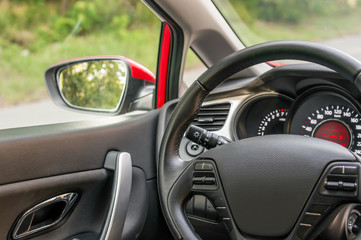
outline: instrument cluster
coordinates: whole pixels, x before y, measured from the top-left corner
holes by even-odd
[[[360,107],[357,101],[345,92],[335,88],[314,88],[302,94],[295,99],[279,94],[272,93],[262,94],[252,97],[243,103],[238,110],[234,120],[234,138],[236,139],[273,134],[293,134],[319,138],[334,142],[343,146],[361,155],[361,120]]]

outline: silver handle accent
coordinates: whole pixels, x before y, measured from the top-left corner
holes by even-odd
[[[62,220],[63,220],[66,215],[69,211],[75,202],[78,196],[78,193],[65,193],[49,199],[42,202],[36,205],[24,213],[17,223],[12,236],[15,239],[19,239],[30,235],[31,234],[47,229],[57,224]],[[34,224],[34,218],[36,217],[36,213],[46,207],[49,207],[56,203],[65,203],[63,210],[58,215],[55,219],[51,219],[50,223],[46,222],[38,227]]]
[[[131,191],[132,177],[132,163],[130,154],[125,152],[118,152],[112,151],[107,154],[105,161],[104,168],[108,170],[114,171],[114,175],[112,191],[112,198],[110,206],[102,231],[100,235],[100,240],[116,240],[121,239],[121,237],[125,221],[129,203]]]

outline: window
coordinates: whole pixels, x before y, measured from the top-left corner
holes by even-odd
[[[204,64],[194,52],[191,48],[187,51],[187,55],[185,65],[185,69],[183,75],[183,85],[185,89],[189,87],[199,76],[207,70],[207,68]],[[181,90],[185,90],[182,87]]]
[[[283,40],[301,40],[319,42],[339,49],[351,55],[360,60],[361,56],[359,53],[359,43],[361,39],[359,24],[361,17],[360,13],[361,7],[361,2],[357,0],[320,0],[316,1],[312,0],[305,0],[301,1],[293,0],[213,0],[213,2],[224,16],[234,31],[246,46],[268,41]]]
[[[70,0],[53,1],[35,0],[26,1],[22,0],[12,1],[0,0],[0,117],[0,129],[77,120],[99,117],[94,115],[84,114],[69,111],[56,106],[52,103],[47,92],[44,79],[44,72],[51,65],[68,59],[86,56],[105,55],[121,55],[132,59],[146,66],[154,73],[156,68],[160,25],[159,19],[140,1],[86,0],[88,1]]]

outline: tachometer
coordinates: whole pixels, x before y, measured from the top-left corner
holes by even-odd
[[[289,109],[276,109],[267,114],[261,121],[258,128],[258,136],[261,136],[271,134],[279,134],[283,133],[284,128],[284,124],[289,111]]]
[[[357,107],[347,98],[340,94],[332,92],[322,92],[307,97],[300,102],[296,102],[298,108],[296,109],[291,121],[290,129],[290,133],[319,138],[334,142],[352,150],[361,155],[361,116]]]
[[[280,134],[284,133],[284,125],[291,105],[293,100],[286,96],[278,94],[269,93],[256,96],[252,98],[245,102],[239,110],[237,115],[236,115],[234,128],[235,138],[240,139],[248,137],[268,135],[269,134]]]

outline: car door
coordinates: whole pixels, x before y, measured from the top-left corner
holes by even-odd
[[[101,239],[169,239],[170,235],[162,216],[157,194],[156,165],[156,157],[157,127],[160,110],[144,109],[137,99],[140,85],[135,81],[141,70],[132,65],[130,75],[134,81],[128,88],[123,100],[128,106],[127,110],[115,111],[112,116],[96,117],[86,120],[6,129],[0,130],[0,239],[78,239],[82,240]],[[167,74],[168,67],[163,70]],[[50,94],[54,94],[49,86]],[[156,100],[150,105],[154,107]],[[23,115],[25,123],[27,117]],[[168,76],[164,76],[165,82]],[[55,98],[55,103],[59,104]]]
[[[0,239],[74,239],[99,239],[100,235],[107,231],[115,231],[114,228],[124,228],[123,233],[124,239],[133,239],[141,235],[142,229],[147,239],[157,232],[148,230],[161,228],[160,221],[151,219],[157,219],[159,212],[156,187],[155,150],[154,146],[158,111],[153,111],[148,113],[134,116],[120,116],[110,120],[67,123],[63,123],[51,125],[2,130],[0,148],[1,158],[0,167],[1,171],[0,182],[0,204],[1,208]],[[108,226],[106,222],[115,217],[122,218],[120,226]],[[118,168],[111,162],[118,158]],[[122,174],[122,179],[117,179],[116,174]],[[74,194],[71,198],[65,199],[70,194]],[[117,233],[123,232],[117,229]]]

